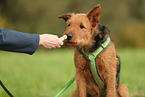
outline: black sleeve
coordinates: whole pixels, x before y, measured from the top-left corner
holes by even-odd
[[[39,43],[39,35],[37,34],[33,34],[20,32],[12,30],[10,30],[2,28],[1,30],[0,28],[0,50],[15,52],[24,53],[31,54],[31,55],[35,52],[38,47]]]

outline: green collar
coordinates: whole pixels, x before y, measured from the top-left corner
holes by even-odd
[[[81,50],[78,46],[77,49],[81,54],[82,54],[89,60],[90,64],[89,64],[91,71],[92,74],[94,78],[96,83],[98,86],[100,91],[103,91],[104,89],[104,83],[99,73],[97,65],[96,59],[109,45],[111,40],[110,37],[107,37],[107,38],[104,43],[102,43],[100,47],[97,49],[91,54],[86,53],[82,51]]]

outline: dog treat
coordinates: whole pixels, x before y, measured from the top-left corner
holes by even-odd
[[[63,35],[63,36],[59,38],[63,41],[66,39],[67,39],[67,35]]]

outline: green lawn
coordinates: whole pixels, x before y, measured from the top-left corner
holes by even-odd
[[[0,52],[0,79],[11,92],[15,97],[54,97],[66,84],[74,75],[75,71],[73,59],[73,51],[68,49],[60,50],[56,49],[58,50],[37,51],[34,55],[31,55],[16,53]],[[129,88],[130,94],[133,97],[145,97],[145,50],[139,49],[127,49],[123,50],[117,50],[118,54],[121,58],[121,81],[123,83]],[[62,95],[61,97],[70,97],[72,93],[76,87],[76,83],[75,83],[69,87]],[[0,94],[1,92],[2,88],[1,90],[0,88]]]

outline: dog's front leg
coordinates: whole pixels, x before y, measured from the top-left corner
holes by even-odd
[[[79,74],[75,74],[77,75],[75,76],[78,88],[78,94],[79,96],[77,97],[86,97],[86,93],[87,95],[86,90],[86,82],[84,77]]]
[[[108,72],[106,80],[107,88],[106,93],[107,91],[107,97],[116,97],[116,87],[115,89],[116,79],[115,74],[116,74],[113,69],[112,67],[112,69],[110,68],[109,72]]]

